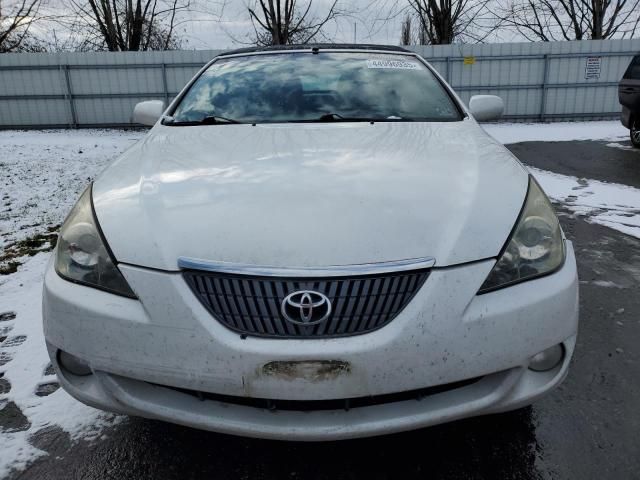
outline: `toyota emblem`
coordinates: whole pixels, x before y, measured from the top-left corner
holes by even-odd
[[[306,326],[319,324],[327,319],[331,313],[331,303],[328,297],[321,293],[315,291],[305,290],[290,293],[281,303],[281,313],[288,322],[298,325]]]

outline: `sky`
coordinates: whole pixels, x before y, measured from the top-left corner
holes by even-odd
[[[249,6],[255,7],[259,0],[176,0],[179,5],[189,4],[188,10],[181,10],[177,16],[175,33],[181,41],[181,49],[217,49],[236,48],[246,45],[251,45],[255,35],[248,11]],[[401,22],[410,11],[409,0],[337,0],[336,7],[341,13],[336,19],[327,23],[317,41],[356,43],[366,43],[398,45],[400,41]],[[77,42],[78,36],[62,26],[60,21],[49,20],[34,22],[30,31],[49,44],[54,35],[59,49],[72,49]],[[490,14],[501,4],[501,0],[491,0],[483,15],[475,19],[485,24],[479,32],[489,32],[484,41],[488,43],[527,41],[524,37],[510,28],[495,28],[495,20]],[[46,16],[64,18],[67,24],[72,17],[72,4],[88,5],[86,0],[42,0],[40,13]],[[311,2],[311,8],[308,18],[315,19],[323,18],[336,0],[296,0],[300,9],[305,8]],[[22,0],[0,0],[5,11]],[[170,4],[175,0],[158,0],[159,9]]]
[[[228,0],[222,5],[217,2],[208,2],[200,0],[200,4],[193,5],[194,9],[181,20],[180,35],[186,42],[186,47],[195,49],[236,47],[250,43],[253,33],[253,29],[246,6],[253,4],[252,0]],[[327,24],[323,32],[334,42],[349,42],[366,43],[399,44],[400,24],[402,16],[401,10],[406,7],[406,2],[399,0],[339,0],[337,8],[344,13],[338,19]],[[317,18],[325,16],[334,0],[313,0],[311,15]],[[307,3],[299,0],[301,6]]]
[[[189,10],[178,15],[176,32],[182,41],[184,49],[220,49],[250,45],[254,32],[247,9],[258,0],[177,0],[190,3]],[[323,31],[326,36],[324,40],[336,42],[350,42],[388,44],[399,45],[400,33],[400,23],[408,5],[407,0],[338,0],[337,7],[342,13],[337,20],[328,23]],[[44,4],[40,12],[46,15],[59,15],[64,12],[70,12],[70,0],[44,0]],[[54,30],[57,37],[62,38],[69,33],[54,22],[42,22],[35,30],[44,35],[51,35]],[[312,7],[310,17],[320,18],[326,15],[334,0],[312,0]],[[308,0],[298,0],[299,5],[306,6]]]
[[[244,45],[250,45],[254,32],[247,8],[256,5],[257,0],[191,0],[191,11],[181,19],[180,32],[181,38],[186,41],[185,48],[194,49],[237,47]],[[408,0],[338,0],[336,8],[342,13],[336,20],[328,23],[323,30],[325,38],[319,37],[318,41],[329,41],[339,43],[366,43],[398,45],[400,41],[401,23],[407,13],[412,12]],[[504,29],[492,32],[485,41],[490,42],[523,41],[524,39],[515,32]],[[311,0],[312,4],[309,18],[320,18],[326,15],[335,0]],[[306,7],[308,0],[297,0],[299,6]]]
[[[177,0],[178,5],[189,5],[188,10],[181,10],[177,15],[175,33],[182,43],[181,49],[217,49],[236,48],[251,44],[255,36],[248,8],[255,7],[259,0]],[[409,0],[337,0],[335,8],[341,12],[337,18],[327,23],[317,41],[324,41],[340,43],[366,43],[398,45],[400,41],[401,22],[410,11]],[[484,24],[481,32],[490,32],[484,41],[490,43],[502,42],[525,41],[525,38],[513,30],[506,28],[493,28],[496,22],[489,13],[502,3],[498,0],[490,0],[488,7],[476,20]],[[41,13],[45,15],[69,15],[72,11],[71,4],[86,4],[86,0],[42,0]],[[311,9],[307,19],[319,19],[324,17],[336,0],[296,0],[300,9],[305,8],[311,1]],[[43,37],[51,37],[55,31],[56,38],[74,38],[73,34],[53,22],[39,22],[32,30],[42,32]],[[158,4],[171,4],[173,0],[159,0]],[[0,0],[6,5],[20,0]]]

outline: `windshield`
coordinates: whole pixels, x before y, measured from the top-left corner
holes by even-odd
[[[460,111],[441,83],[423,63],[411,55],[395,55],[358,52],[322,52],[317,54],[307,53],[268,54],[218,59],[198,78],[174,110],[172,123],[262,123],[285,122],[337,121],[461,121]]]

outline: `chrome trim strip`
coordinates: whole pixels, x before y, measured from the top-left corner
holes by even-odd
[[[370,275],[390,273],[432,268],[435,264],[435,259],[431,257],[423,257],[392,261],[374,263],[347,265],[335,265],[323,267],[278,267],[226,262],[216,262],[184,257],[179,257],[177,266],[181,269],[197,270],[230,274],[270,277],[345,277],[357,275]]]

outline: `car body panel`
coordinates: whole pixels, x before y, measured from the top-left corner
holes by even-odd
[[[96,215],[117,261],[165,270],[177,270],[178,257],[248,264],[299,267],[372,263],[433,256],[441,267],[497,256],[517,218],[527,191],[528,173],[503,146],[491,139],[472,119],[457,122],[431,123],[361,123],[230,125],[191,127],[158,126],[141,142],[106,169],[94,183],[93,194]]]
[[[562,343],[567,355],[561,364],[548,372],[537,372],[524,368],[516,368],[487,376],[468,386],[425,397],[359,408],[318,411],[278,411],[200,399],[171,389],[99,371],[90,377],[70,377],[59,373],[59,380],[64,389],[77,399],[89,405],[116,413],[140,416],[222,433],[277,440],[316,441],[340,440],[395,433],[434,425],[479,415],[504,412],[528,405],[559,385],[567,375],[570,360],[577,339],[573,337]],[[49,345],[51,354],[55,354],[55,349]],[[54,368],[60,367],[54,359]]]
[[[69,284],[50,271],[45,282],[45,333],[49,342],[81,358],[89,360],[95,369],[152,382],[231,395],[298,400],[344,398],[383,394],[454,382],[527,364],[531,356],[574,335],[577,327],[577,282],[573,251],[569,250],[566,265],[558,273],[479,296],[477,291],[495,262],[491,260],[450,268],[434,269],[426,283],[399,316],[383,328],[366,334],[340,338],[294,339],[244,338],[223,326],[197,301],[181,275],[121,265],[121,270],[141,301],[115,297],[108,305],[99,300],[106,294],[90,288]],[[263,374],[262,367],[271,361],[336,360],[350,363],[350,373],[319,382],[303,378],[289,378]],[[69,289],[81,290],[83,295],[70,296]],[[81,319],[72,312],[82,312]]]
[[[631,61],[623,77],[619,82],[618,91],[619,101],[623,108],[623,112],[621,118],[623,125],[628,128],[631,128],[633,119],[640,117],[640,55],[636,55]]]
[[[629,129],[631,129],[633,117],[631,110],[630,110],[626,107],[622,106],[621,114],[620,116],[620,120],[623,126]]]
[[[266,438],[324,440],[390,433],[475,415],[521,407],[549,391],[565,377],[575,342],[578,319],[578,284],[572,243],[567,242],[567,260],[558,273],[479,296],[475,293],[494,263],[490,261],[435,270],[415,298],[395,320],[376,332],[345,338],[307,340],[244,338],[226,329],[195,301],[180,274],[121,265],[123,273],[140,298],[140,302],[64,281],[49,267],[46,273],[44,295],[45,335],[63,387],[85,403],[107,410],[162,419],[211,430]],[[353,398],[405,391],[481,377],[479,384],[427,398],[426,403],[404,402],[355,409],[347,415],[338,411],[312,412],[274,412],[212,401],[192,403],[189,397],[150,384],[242,397],[302,400]],[[265,373],[264,366],[275,361],[323,361],[336,360],[350,364],[349,370],[341,374],[317,377],[302,369],[297,376]],[[561,365],[547,372],[534,372],[526,368],[533,355],[556,344],[564,344],[565,358]],[[76,377],[61,369],[55,358],[59,348],[87,361],[96,374],[89,377]]]

